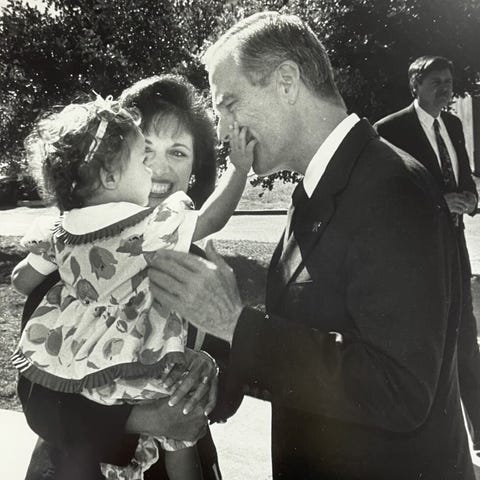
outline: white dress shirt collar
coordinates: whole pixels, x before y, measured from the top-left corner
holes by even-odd
[[[441,119],[440,114],[438,117],[434,117],[422,108],[419,104],[418,99],[415,99],[413,103],[414,105],[415,110],[420,121],[425,127],[430,128],[432,129],[433,127],[434,120],[437,119],[441,122]]]
[[[310,198],[324,173],[330,161],[343,140],[354,126],[360,119],[354,112],[340,122],[320,146],[307,167],[303,181],[304,188],[307,195]]]

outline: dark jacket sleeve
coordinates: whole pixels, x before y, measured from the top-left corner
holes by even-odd
[[[18,393],[28,424],[40,437],[58,447],[68,449],[83,444],[93,445],[99,459],[105,463],[126,464],[132,456],[136,447],[138,437],[134,435],[124,435],[124,428],[132,407],[132,405],[106,406],[95,403],[79,395],[69,394],[53,391],[31,382],[20,375],[18,386]],[[58,272],[54,272],[38,287],[29,295],[24,308],[22,319],[22,330],[36,307],[47,292],[59,279]]]

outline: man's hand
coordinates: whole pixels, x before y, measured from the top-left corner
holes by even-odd
[[[149,264],[150,288],[155,301],[158,305],[159,311],[174,311],[201,330],[225,340],[231,342],[236,325],[243,307],[234,273],[222,258],[215,250],[210,240],[205,248],[207,260],[191,254],[169,250],[159,250]]]
[[[470,214],[474,213],[475,209],[477,208],[478,200],[476,195],[469,191],[464,191],[463,193],[465,200],[466,210],[465,208],[465,213]]]
[[[153,436],[162,436],[182,441],[196,441],[205,434],[205,430],[208,420],[204,413],[205,405],[201,403],[197,404],[188,415],[183,414],[184,403],[182,402],[172,407],[168,405],[169,398],[163,398],[153,402],[143,403],[134,406],[126,423],[126,429],[127,433],[145,434]]]
[[[452,192],[444,195],[446,202],[451,213],[461,214],[470,213],[476,208],[476,204],[477,200],[476,196],[470,192],[466,192],[458,193]]]

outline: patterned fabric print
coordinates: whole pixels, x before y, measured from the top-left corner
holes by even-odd
[[[156,376],[161,368],[161,360],[167,352],[183,351],[184,324],[176,315],[151,309],[152,301],[148,286],[147,261],[160,248],[189,250],[197,213],[189,210],[192,200],[180,192],[173,195],[140,222],[123,230],[120,234],[85,243],[72,244],[65,241],[39,239],[35,245],[46,244],[40,255],[50,258],[53,243],[55,258],[63,282],[52,288],[34,313],[23,334],[16,355],[15,363],[31,380],[57,390],[68,392],[78,392],[103,386],[120,377],[135,378]],[[113,392],[104,387],[103,403],[118,401]],[[121,399],[130,397],[122,387],[119,391]],[[134,387],[134,397],[143,397]]]
[[[163,437],[153,439],[152,437],[141,435],[133,458],[130,464],[126,466],[120,466],[109,464],[101,464],[102,473],[107,480],[143,480],[144,476],[144,472],[157,462],[159,455],[158,448],[156,442],[160,442],[165,450],[173,451],[193,446],[195,442],[182,442],[173,440],[169,440],[169,445],[173,444],[175,448],[165,448],[164,439]]]
[[[158,448],[153,438],[141,435],[134,456],[130,464],[126,466],[120,466],[109,464],[101,464],[101,469],[102,473],[107,480],[143,480],[144,476],[144,472],[157,462],[159,455]]]

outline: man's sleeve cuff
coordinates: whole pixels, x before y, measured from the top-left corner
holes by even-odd
[[[236,381],[246,385],[258,384],[258,366],[261,361],[262,347],[267,324],[269,319],[268,315],[260,311],[250,307],[245,307],[240,316],[233,336],[228,373],[229,376],[235,377]]]

